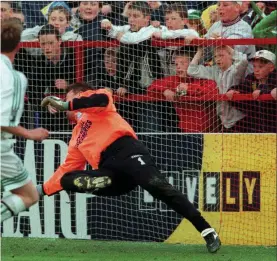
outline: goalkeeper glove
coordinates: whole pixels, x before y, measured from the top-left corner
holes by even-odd
[[[43,107],[48,107],[46,106],[50,105],[59,111],[64,111],[69,110],[69,102],[67,102],[61,101],[63,100],[59,98],[54,96],[48,96],[42,100],[41,105]]]
[[[183,89],[185,90],[179,90],[176,92],[177,96],[186,96],[187,94],[187,90]]]

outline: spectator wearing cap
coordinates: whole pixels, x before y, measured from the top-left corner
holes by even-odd
[[[275,68],[276,60],[276,55],[268,50],[261,50],[256,52],[254,57],[251,60],[254,66],[254,73],[250,74],[246,78],[242,83],[237,86],[231,87],[238,93],[252,93],[254,99],[258,99],[261,94],[274,94],[277,84],[277,72]],[[247,113],[253,118],[253,120],[256,124],[256,128],[258,132],[271,132],[276,131],[276,102],[272,103],[268,102],[257,102],[250,106],[245,106],[249,108]]]
[[[252,30],[249,24],[242,20],[240,16],[240,9],[243,1],[218,1],[218,12],[220,20],[212,25],[205,36],[205,38],[212,39],[217,39],[221,38],[228,39],[236,39],[253,38]],[[248,59],[254,58],[255,52],[255,45],[235,45],[234,48],[237,51],[246,54]],[[253,72],[253,67],[250,65],[247,70],[246,74]],[[206,60],[210,60],[212,57],[212,53],[208,53],[210,54],[206,57]]]
[[[188,10],[188,17],[186,25],[187,25],[188,29],[192,29],[196,31],[200,36],[200,37],[204,36],[207,32],[203,24],[203,22],[201,18],[201,11],[196,10],[192,9]]]
[[[251,60],[254,66],[254,73],[248,75],[243,83],[239,85],[241,92],[247,93],[252,92],[253,94],[253,98],[256,99],[262,94],[269,94],[276,87],[277,83],[277,73],[275,68],[276,58],[275,54],[267,50],[261,50],[256,52],[254,57]]]

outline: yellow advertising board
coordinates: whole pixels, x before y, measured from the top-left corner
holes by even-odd
[[[208,134],[204,136],[204,146],[202,168],[199,187],[200,205],[199,203],[200,210],[209,223],[219,232],[223,244],[242,245],[276,245],[276,135],[272,134],[225,134],[221,135],[215,134]],[[203,240],[195,229],[187,220],[183,220],[166,242],[173,243],[177,243],[194,244],[203,243]]]

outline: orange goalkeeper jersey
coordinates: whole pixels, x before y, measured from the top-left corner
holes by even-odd
[[[137,139],[137,136],[132,128],[116,111],[111,93],[104,89],[100,89],[98,90],[92,90],[81,93],[79,98],[79,102],[82,97],[92,97],[98,94],[105,94],[108,98],[108,104],[103,107],[90,107],[77,110],[83,114],[79,118],[77,124],[73,130],[72,137],[69,144],[67,156],[64,163],[63,163],[43,186],[44,191],[46,195],[52,195],[63,189],[61,188],[60,181],[64,174],[76,170],[84,170],[87,161],[96,170],[100,161],[101,152],[102,152],[117,139],[123,136],[131,136]],[[71,110],[75,110],[72,107],[72,101],[70,104]]]

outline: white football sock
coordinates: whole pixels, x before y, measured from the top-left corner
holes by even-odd
[[[20,197],[15,194],[12,194],[6,197],[1,200],[1,222],[13,216],[18,214],[26,209],[26,207],[21,197]]]

